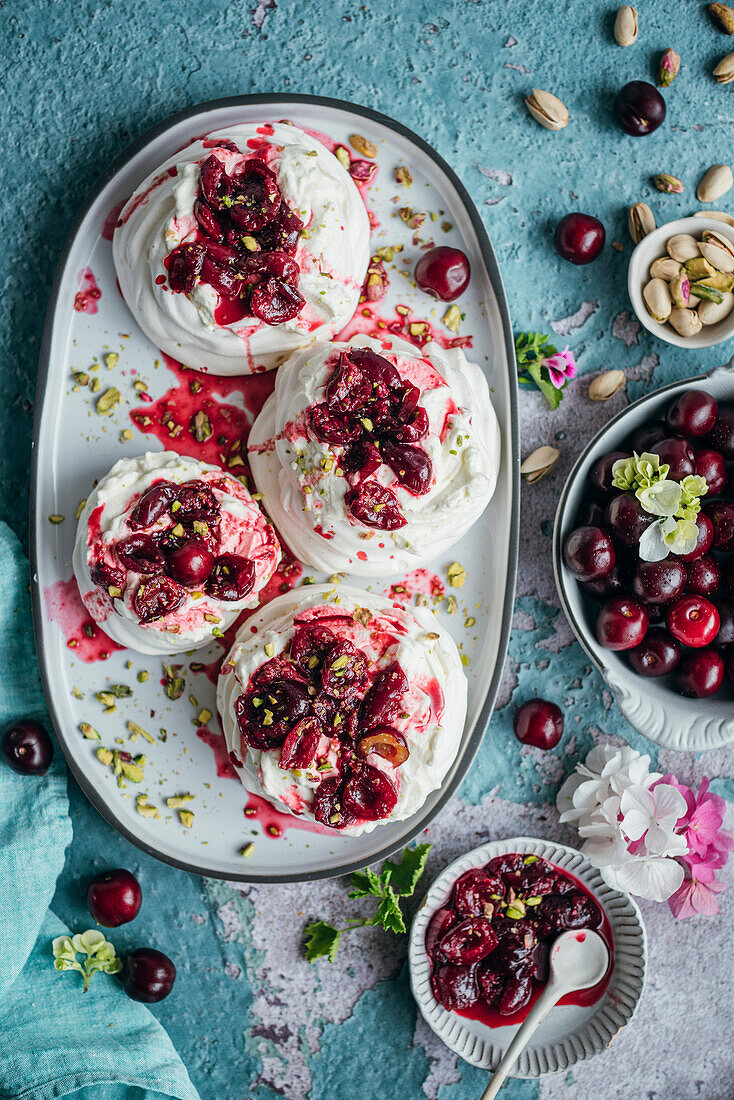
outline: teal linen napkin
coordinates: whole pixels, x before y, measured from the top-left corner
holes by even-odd
[[[4,1100],[49,1100],[73,1094],[76,1100],[158,1100],[162,1097],[198,1100],[198,1095],[164,1029],[146,1007],[127,998],[116,979],[100,972],[94,975],[88,993],[82,993],[80,975],[56,972],[53,967],[51,939],[69,931],[48,908],[72,837],[63,757],[57,746],[52,766],[43,778],[20,776],[0,761],[0,1079],[0,1097]],[[3,674],[0,696],[0,729],[19,717],[36,717],[48,727],[32,635],[27,566],[14,533],[0,522],[0,664]]]

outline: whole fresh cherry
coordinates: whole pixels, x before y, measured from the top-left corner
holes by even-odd
[[[705,506],[705,513],[713,524],[713,532],[712,545],[714,550],[723,551],[734,550],[734,503],[723,501],[714,501]]]
[[[681,595],[685,588],[687,575],[686,568],[678,558],[670,556],[662,561],[657,562],[639,561],[635,569],[632,587],[634,597],[646,604],[668,604]]]
[[[719,613],[720,621],[719,630],[715,640],[717,648],[734,646],[734,600],[723,599],[717,602],[717,609]]]
[[[600,579],[610,573],[615,563],[615,552],[609,535],[598,527],[580,527],[571,532],[564,543],[564,559],[569,570],[581,581],[592,581]]]
[[[715,639],[719,629],[720,621],[719,613],[714,605],[703,596],[687,595],[681,597],[672,604],[666,613],[666,625],[669,632],[683,644],[692,648],[702,648],[710,645]]]
[[[695,474],[705,478],[708,490],[706,497],[710,498],[721,494],[726,487],[727,477],[726,463],[724,457],[720,452],[708,449],[694,451]]]
[[[468,257],[461,250],[445,246],[438,246],[423,253],[415,266],[415,279],[418,286],[425,292],[443,301],[453,301],[466,290],[472,274]]]
[[[167,558],[167,570],[174,579],[186,587],[194,587],[205,584],[213,570],[215,561],[214,556],[203,541],[199,539],[193,539],[172,551]]]
[[[596,636],[600,645],[615,652],[633,648],[641,643],[648,629],[649,621],[647,612],[643,606],[634,600],[623,596],[610,599],[602,605],[596,620]]]
[[[602,600],[614,595],[621,594],[629,588],[627,570],[617,561],[611,571],[603,577],[594,581],[582,582],[583,587],[593,598]],[[648,615],[651,610],[648,606]]]
[[[40,723],[31,719],[25,719],[13,723],[6,727],[0,739],[0,753],[8,765],[19,774],[39,776],[45,774],[53,760],[54,748],[48,733]]]
[[[692,436],[696,437],[707,435],[713,428],[718,416],[718,405],[715,399],[705,391],[693,389],[682,394],[667,411],[666,422],[671,431],[683,436]]]
[[[625,492],[617,495],[610,500],[605,511],[605,526],[610,529],[615,539],[627,548],[636,547],[643,533],[656,520],[653,515],[645,511],[633,493]]]
[[[660,456],[660,464],[667,464],[669,468],[668,479],[678,481],[695,473],[694,451],[687,439],[669,437],[651,446],[651,452]]]
[[[554,748],[560,741],[563,733],[564,723],[562,712],[556,704],[543,699],[532,699],[521,705],[515,712],[513,726],[516,737],[521,743],[545,750]]]
[[[160,951],[150,948],[140,948],[131,952],[125,961],[121,974],[121,978],[125,991],[131,999],[146,1003],[154,1003],[160,1001],[169,995],[173,987],[176,976],[176,968],[171,959]]]
[[[630,441],[631,449],[639,454],[650,452],[653,445],[666,438],[669,434],[667,427],[663,421],[654,421],[640,427],[633,433]]]
[[[560,221],[555,229],[554,242],[556,250],[561,257],[576,265],[585,265],[596,259],[604,246],[606,234],[603,224],[596,217],[580,212],[566,214]]]
[[[598,495],[605,496],[612,492],[616,491],[612,481],[613,477],[613,466],[619,459],[626,459],[630,457],[629,452],[619,451],[614,451],[603,456],[594,463],[589,473],[589,480],[592,487]]]
[[[629,651],[628,659],[633,670],[643,677],[654,678],[664,676],[675,670],[681,659],[681,645],[667,631],[659,627],[651,627],[640,645]]]
[[[659,91],[652,85],[643,81],[632,81],[622,87],[615,98],[613,108],[615,119],[622,130],[633,136],[645,136],[655,131],[664,121],[666,113],[665,101]]]
[[[718,417],[709,437],[710,446],[722,453],[727,461],[734,461],[734,403],[719,404]]]
[[[714,695],[720,688],[723,682],[724,672],[724,662],[719,654],[713,649],[702,649],[697,652],[686,654],[683,658],[676,672],[676,687],[680,694],[690,698],[705,698]]]
[[[91,880],[87,892],[87,907],[97,923],[107,927],[117,927],[133,920],[138,914],[142,901],[142,893],[139,883],[132,873],[124,869],[115,869],[100,873]]]
[[[701,511],[696,518],[697,530],[697,539],[695,549],[688,554],[679,556],[680,560],[686,563],[694,562],[706,554],[711,547],[714,539],[714,525],[710,517]]]
[[[687,564],[686,592],[708,597],[712,596],[720,589],[722,582],[722,571],[720,565],[712,556],[706,554]]]

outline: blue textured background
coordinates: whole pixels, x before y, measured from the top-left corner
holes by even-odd
[[[28,474],[36,365],[46,299],[65,236],[85,194],[111,157],[154,122],[197,101],[249,92],[292,91],[330,95],[371,105],[415,129],[455,166],[485,217],[504,275],[516,329],[553,328],[576,352],[583,374],[616,367],[626,370],[630,385],[607,406],[591,406],[582,380],[570,388],[558,414],[549,414],[536,393],[522,394],[523,450],[554,442],[563,452],[558,470],[526,494],[516,621],[500,708],[476,764],[434,831],[443,841],[441,862],[481,836],[553,828],[547,804],[573,760],[603,734],[639,738],[625,725],[559,614],[549,565],[550,523],[563,478],[587,437],[626,401],[657,385],[713,367],[725,357],[721,349],[692,353],[660,344],[630,318],[625,286],[629,244],[625,207],[639,198],[651,202],[659,223],[697,208],[694,188],[706,167],[731,156],[733,88],[716,86],[709,69],[730,47],[699,4],[662,0],[641,5],[639,42],[625,51],[612,42],[614,7],[594,0],[364,0],[187,0],[33,0],[5,0],[0,11],[0,120],[5,150],[0,224],[6,261],[0,305],[0,348],[5,398],[0,404],[0,485],[4,517],[26,540]],[[479,1095],[483,1075],[458,1063],[417,1028],[405,974],[403,945],[374,932],[346,952],[330,974],[304,966],[297,947],[305,917],[337,913],[345,898],[344,884],[321,884],[309,889],[240,890],[186,876],[143,856],[108,829],[71,784],[75,838],[54,907],[73,926],[87,925],[83,885],[96,868],[124,864],[141,876],[146,900],[140,919],[115,937],[120,948],[149,939],[176,959],[180,974],[175,995],[157,1008],[205,1100],[361,1098],[461,1100]],[[568,1096],[723,1098],[731,1058],[720,1019],[706,1026],[706,1001],[720,996],[716,968],[704,968],[706,935],[726,943],[724,920],[676,926],[664,907],[647,906],[653,977],[638,1020],[598,1061],[606,1085],[592,1084],[591,1066],[544,1084],[515,1082],[506,1089],[508,1100]],[[683,56],[683,71],[666,96],[670,111],[662,130],[639,142],[618,132],[609,114],[615,88],[631,78],[652,79],[660,51],[670,44]],[[536,690],[564,705],[568,730],[559,754],[547,759],[521,749],[511,734],[512,705]],[[603,218],[609,241],[600,261],[581,270],[561,262],[552,249],[552,227],[562,214],[580,207]],[[554,135],[532,122],[521,102],[531,86],[554,90],[568,106],[573,122]],[[714,773],[721,794],[734,792],[732,753],[720,752],[702,761],[663,753],[662,768],[674,765],[683,779]],[[687,183],[684,196],[658,196],[648,179],[656,171],[670,171]],[[686,1017],[677,1015],[678,996],[687,1000]]]

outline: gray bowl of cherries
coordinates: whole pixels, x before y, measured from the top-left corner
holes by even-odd
[[[554,569],[562,607],[578,639],[601,672],[629,723],[651,740],[678,751],[716,748],[734,739],[734,362],[711,374],[674,383],[640,399],[621,412],[587,446],[571,472],[559,502],[554,529]]]

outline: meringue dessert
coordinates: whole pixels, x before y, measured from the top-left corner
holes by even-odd
[[[220,672],[217,701],[229,757],[245,787],[283,810],[348,835],[359,835],[381,824],[410,817],[442,782],[458,752],[466,714],[467,683],[456,644],[431,611],[421,607],[409,610],[383,597],[345,586],[315,585],[288,592],[259,609],[242,628]]]
[[[276,367],[290,351],[334,336],[354,314],[368,265],[370,225],[365,205],[350,174],[322,143],[295,126],[283,122],[271,124],[244,123],[212,133],[173,155],[142,183],[123,208],[113,239],[113,255],[121,292],[144,333],[160,349],[190,367],[220,375],[245,374]]]
[[[90,615],[116,643],[146,654],[163,654],[200,648],[231,626],[242,609],[257,606],[260,589],[271,579],[281,557],[278,538],[247,490],[236,478],[215,467],[169,451],[119,460],[91,492],[79,520],[73,559],[74,571],[82,599]]]
[[[252,472],[267,509],[288,545],[301,560],[326,573],[345,571],[358,576],[384,576],[408,571],[444,553],[468,531],[483,511],[494,493],[500,458],[500,435],[485,376],[478,366],[467,361],[462,349],[445,350],[433,341],[420,350],[395,337],[377,341],[361,335],[349,343],[323,344],[294,353],[278,372],[274,393],[269,397],[251,430],[248,447]]]

